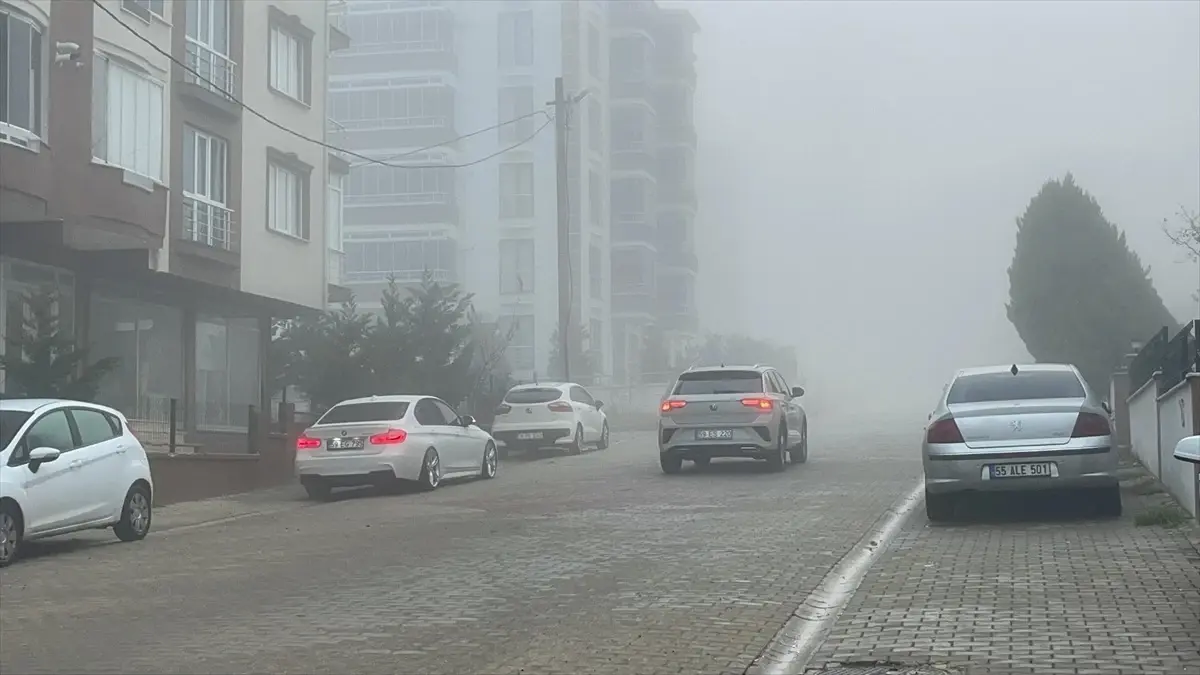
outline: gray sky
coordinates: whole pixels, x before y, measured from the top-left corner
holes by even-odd
[[[797,345],[809,385],[834,393],[864,392],[862,377],[871,369],[880,385],[929,409],[943,379],[958,366],[1029,358],[1004,314],[1016,219],[1045,180],[1072,171],[1149,266],[1160,294],[1179,319],[1194,317],[1198,271],[1162,235],[1159,223],[1182,207],[1200,208],[1200,2],[968,1],[911,2],[684,1],[699,20],[697,118],[699,138],[701,276],[698,303],[710,328],[741,321],[748,332]],[[728,240],[735,232],[742,245],[735,251]]]

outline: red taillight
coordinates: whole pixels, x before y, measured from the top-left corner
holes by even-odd
[[[1081,412],[1078,417],[1072,433],[1072,438],[1078,438],[1107,436],[1111,434],[1109,420],[1104,416],[1095,413]]]
[[[296,446],[297,450],[313,450],[321,447],[322,443],[320,439],[313,438],[303,434],[297,438]]]
[[[511,406],[506,404],[502,404],[497,406],[493,414],[501,415],[508,414],[512,410]]]
[[[569,402],[562,401],[556,401],[549,404],[548,407],[551,412],[562,413],[573,412],[573,409]]]
[[[768,398],[748,398],[740,400],[743,406],[756,408],[762,410],[770,410],[773,406],[772,400]]]
[[[964,443],[963,438],[955,420],[951,417],[940,420],[934,423],[928,428],[927,435],[927,443],[934,444],[949,444]]]
[[[660,406],[660,410],[662,413],[666,413],[683,408],[687,405],[687,401],[677,400],[664,400]]]
[[[407,437],[407,431],[400,429],[389,429],[388,431],[371,436],[369,440],[371,445],[387,445],[403,443]]]

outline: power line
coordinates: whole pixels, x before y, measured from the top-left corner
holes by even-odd
[[[386,157],[382,161],[389,162],[398,159],[434,150],[453,143],[470,138],[511,125],[524,120],[543,115],[549,122],[554,120],[545,110],[538,110],[497,124],[462,135],[447,141]],[[531,136],[514,146],[509,146],[505,151],[519,146],[529,140]]]
[[[271,125],[291,135],[313,144],[362,160],[366,163],[401,169],[413,169],[464,168],[485,162],[531,141],[553,121],[553,117],[543,111],[538,111],[479,130],[440,144],[402,153],[387,160],[381,160],[357,153],[302,134],[279,123],[234,97],[224,89],[166,51],[125,22],[99,0],[92,0],[93,4],[134,36],[202,82],[215,90],[223,92],[223,95],[243,109]],[[449,143],[481,134],[538,115],[546,115],[547,121],[529,136],[498,151],[477,160],[461,164],[391,164],[389,160],[412,155],[441,147]]]

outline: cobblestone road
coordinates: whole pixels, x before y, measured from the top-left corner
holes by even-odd
[[[892,502],[911,487],[921,468],[909,440],[828,436],[814,430],[809,464],[771,475],[760,463],[717,464],[708,472],[666,477],[658,471],[652,435],[627,436],[607,451],[532,462],[508,461],[496,481],[449,485],[433,494],[353,497],[328,504],[295,503],[293,508],[205,527],[165,530],[136,545],[84,545],[89,541],[109,542],[107,532],[43,546],[44,553],[0,573],[0,671],[7,673],[454,673],[741,673],[825,573]]]

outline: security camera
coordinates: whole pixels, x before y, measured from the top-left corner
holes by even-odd
[[[55,42],[55,55],[54,60],[56,64],[62,64],[72,62],[78,67],[82,67],[81,56],[81,48],[79,44],[71,42],[60,42]]]

